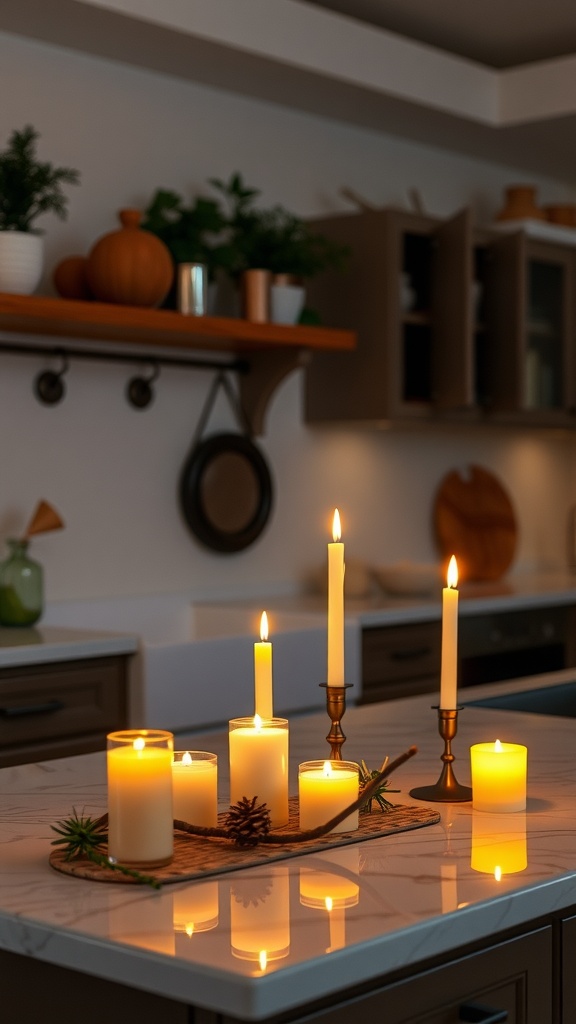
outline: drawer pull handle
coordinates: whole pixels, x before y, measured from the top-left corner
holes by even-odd
[[[432,648],[428,646],[423,646],[421,647],[395,650],[391,652],[390,656],[392,661],[404,661],[413,660],[432,654]]]
[[[459,1017],[459,1021],[469,1024],[497,1024],[508,1021],[508,1011],[504,1010],[498,1010],[491,1007],[485,1006],[475,1003],[466,1003],[460,1007]]]
[[[0,708],[0,716],[4,718],[14,718],[29,715],[53,713],[65,707],[64,703],[58,699],[54,699],[45,703]]]

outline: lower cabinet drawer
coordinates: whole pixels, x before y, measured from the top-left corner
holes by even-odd
[[[365,628],[362,633],[362,693],[361,702],[366,703],[427,692],[436,688],[438,684],[441,655],[441,622],[435,621],[390,627],[379,627]]]
[[[122,657],[108,657],[0,670],[0,765],[13,764],[38,756],[47,757],[98,749],[105,746],[106,732],[125,727],[127,720],[127,702],[126,659]]]

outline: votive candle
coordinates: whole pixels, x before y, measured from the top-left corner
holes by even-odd
[[[160,730],[127,730],[107,734],[108,823],[108,855],[121,863],[152,867],[170,863],[173,853],[172,758],[173,754],[173,734]]]
[[[233,719],[229,723],[230,798],[231,806],[244,797],[251,799],[258,796],[258,804],[266,802],[273,826],[285,825],[288,820],[288,766],[289,741],[288,720],[281,718],[263,719],[256,715],[252,718]]]
[[[359,798],[359,774],[358,765],[352,762],[328,760],[303,762],[299,767],[299,813],[301,830],[313,829],[326,823]],[[358,828],[359,818],[357,809],[349,815],[338,825],[330,831],[334,833],[349,832]]]
[[[191,824],[214,828],[217,824],[218,802],[218,788],[217,755],[206,751],[178,751],[173,754],[172,773],[173,797],[173,817]]]
[[[493,812],[512,812],[526,810],[527,749],[524,745],[509,743],[501,743],[498,739],[493,743],[484,743],[476,744],[471,747],[472,805],[474,810]]]

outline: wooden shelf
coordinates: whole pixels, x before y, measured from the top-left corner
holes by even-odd
[[[350,331],[320,327],[288,326],[269,323],[254,323],[241,319],[217,317],[189,317],[174,311],[122,306],[100,302],[70,300],[52,297],[28,296],[0,293],[0,329],[20,333],[99,340],[106,343],[119,342],[189,349],[199,349],[246,353],[275,349],[354,349],[356,335]]]
[[[304,363],[308,350],[353,350],[356,344],[356,334],[352,331],[320,327],[290,326],[268,323],[253,323],[243,319],[186,316],[174,311],[122,306],[113,304],[38,296],[28,296],[0,293],[0,331],[29,335],[96,340],[105,344],[123,344],[160,349],[194,350],[239,354],[248,364],[248,372],[240,375],[240,395],[243,407],[254,433],[262,433],[266,409],[275,389],[288,373]]]

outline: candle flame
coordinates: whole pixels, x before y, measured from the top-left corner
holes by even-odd
[[[325,905],[327,912],[331,912],[333,908],[333,901],[332,897],[327,896],[326,898],[325,896]]]
[[[323,770],[323,776],[328,778],[333,775],[331,764],[329,760],[324,761]]]
[[[494,870],[494,877],[497,882],[500,882],[502,877],[502,871],[501,867],[497,865]]]
[[[145,746],[145,739],[142,737],[137,737],[133,742],[133,750],[143,750]]]
[[[448,565],[447,578],[447,584],[449,588],[456,588],[458,583],[458,568],[456,559],[453,554]]]
[[[192,759],[191,755],[187,750],[183,755],[181,761],[182,764],[188,765],[192,764]]]
[[[334,512],[332,532],[334,542],[340,541],[341,537],[341,525],[339,512],[337,507]]]
[[[265,971],[267,966],[267,954],[266,950],[260,950],[258,958],[259,962],[259,966],[262,971]]]
[[[260,638],[263,642],[268,640],[268,619],[266,611],[263,611],[262,613],[260,625]]]
[[[502,752],[502,745],[499,739],[496,739],[494,746],[494,751],[499,753]]]
[[[260,715],[255,713],[254,718],[254,727],[257,732],[260,732],[262,729],[262,719]]]
[[[194,934],[195,927],[193,922],[191,922],[186,924],[185,928],[185,932],[189,938]]]

